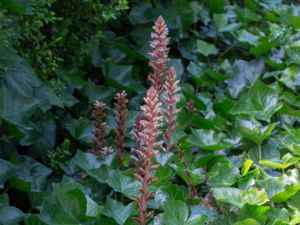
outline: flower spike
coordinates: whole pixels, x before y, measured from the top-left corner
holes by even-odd
[[[154,31],[151,35],[152,41],[150,42],[150,46],[153,50],[148,54],[154,58],[150,61],[149,65],[152,69],[152,73],[149,75],[149,79],[152,83],[152,84],[158,91],[159,95],[162,92],[163,88],[164,77],[166,72],[166,63],[168,60],[168,53],[169,49],[167,47],[169,40],[167,37],[168,33],[168,29],[164,20],[162,16],[159,16],[155,23],[153,27]]]
[[[136,125],[135,134],[136,139],[140,139],[136,149],[133,150],[136,156],[132,157],[137,161],[138,167],[135,176],[141,183],[141,187],[140,191],[141,195],[137,196],[136,195],[136,199],[140,213],[139,218],[136,219],[140,225],[145,225],[147,220],[154,213],[147,211],[147,201],[153,197],[153,193],[148,191],[150,185],[154,182],[154,178],[151,175],[151,171],[157,168],[159,166],[152,163],[152,161],[155,156],[162,146],[162,142],[158,141],[158,136],[162,133],[159,129],[161,126],[162,115],[161,114],[161,102],[159,102],[159,96],[157,90],[152,86],[147,92],[145,99],[145,105],[141,107],[144,114],[144,118],[140,118],[136,121]]]
[[[124,144],[125,138],[125,130],[127,111],[128,113],[127,107],[128,101],[126,97],[127,97],[127,95],[125,91],[123,91],[121,92],[116,94],[114,98],[115,100],[114,106],[116,111],[116,119],[117,125],[116,134],[116,138],[117,152],[120,159],[122,161],[124,160],[124,156],[125,142]]]
[[[176,106],[179,100],[178,93],[180,89],[179,89],[178,85],[179,81],[176,78],[176,72],[173,66],[168,71],[165,83],[164,84],[164,88],[166,92],[166,97],[164,98],[166,105],[166,109],[164,113],[165,115],[165,120],[167,124],[167,130],[165,135],[166,143],[166,151],[171,151],[173,145],[171,142],[171,136],[176,127],[177,127],[176,116],[179,112],[179,110]]]

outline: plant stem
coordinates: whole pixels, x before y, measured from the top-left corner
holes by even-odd
[[[262,160],[262,156],[261,145],[258,145],[259,159],[260,162]]]

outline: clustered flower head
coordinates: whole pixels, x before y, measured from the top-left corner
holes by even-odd
[[[115,100],[114,107],[115,105],[116,115],[117,128],[116,131],[116,138],[117,152],[121,161],[125,160],[124,159],[124,155],[125,145],[124,140],[125,142],[125,130],[127,111],[128,113],[127,106],[128,102],[127,97],[127,95],[125,91],[123,91],[121,92],[116,94],[114,98]]]
[[[158,92],[159,94],[162,92],[163,88],[164,77],[166,72],[166,64],[168,60],[168,52],[169,50],[167,46],[169,42],[169,40],[167,37],[168,33],[168,29],[164,20],[162,16],[159,16],[155,23],[153,27],[154,31],[151,35],[152,41],[150,42],[150,46],[153,50],[148,54],[154,58],[150,61],[149,65],[152,69],[152,73],[149,75],[149,79],[152,83],[152,84]]]

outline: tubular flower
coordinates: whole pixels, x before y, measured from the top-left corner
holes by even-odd
[[[116,119],[117,125],[116,134],[116,138],[117,152],[121,161],[125,160],[124,159],[124,155],[125,143],[124,144],[125,136],[125,128],[127,112],[128,112],[127,107],[128,101],[126,97],[127,97],[127,95],[125,91],[123,91],[121,92],[116,94],[114,98],[115,100],[114,106],[116,111]]]
[[[172,149],[171,136],[174,130],[177,126],[177,122],[175,118],[179,111],[176,106],[179,100],[178,93],[179,89],[178,85],[179,81],[176,78],[176,72],[173,66],[168,71],[164,85],[164,88],[166,92],[166,96],[164,99],[166,103],[166,109],[164,112],[165,116],[165,120],[167,124],[167,130],[165,134],[166,144],[166,151],[170,151]]]
[[[167,37],[168,33],[168,29],[164,20],[162,16],[159,16],[155,23],[153,27],[154,31],[151,35],[152,41],[150,42],[150,46],[153,50],[149,53],[152,57],[153,59],[149,62],[149,66],[152,68],[152,72],[149,76],[149,80],[151,81],[153,86],[155,87],[159,94],[161,93],[163,88],[164,76],[166,72],[166,63],[168,60],[168,53],[169,49],[167,47],[169,40]]]
[[[106,106],[105,103],[96,101],[94,105],[94,106],[92,114],[94,121],[95,125],[93,142],[95,147],[94,152],[99,155],[102,154],[106,155],[107,153],[107,151],[103,151],[104,144],[107,126],[107,125],[104,121],[106,115],[105,110]]]
[[[138,140],[137,147],[134,151],[135,155],[132,156],[135,161],[137,161],[138,167],[135,176],[141,182],[140,195],[135,197],[136,199],[140,213],[139,218],[136,219],[140,225],[145,225],[147,220],[154,212],[147,212],[147,203],[149,199],[153,197],[153,192],[149,192],[148,187],[154,182],[154,178],[150,174],[152,170],[156,169],[158,165],[153,164],[152,160],[157,153],[162,147],[162,142],[157,140],[158,136],[162,133],[159,129],[161,126],[161,122],[162,118],[161,113],[161,102],[159,102],[159,96],[157,90],[152,86],[147,92],[146,98],[144,98],[145,102],[145,105],[141,107],[144,114],[144,118],[137,121],[136,133],[135,135]]]

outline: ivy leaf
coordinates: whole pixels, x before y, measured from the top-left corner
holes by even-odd
[[[282,143],[284,147],[285,147],[295,154],[299,156],[300,156],[300,131],[297,129],[289,129],[288,128],[287,133],[281,140]]]
[[[204,225],[207,218],[206,216],[198,215],[194,215],[189,218],[189,211],[188,207],[184,201],[178,200],[172,200],[165,203],[163,220],[163,224],[166,225],[171,225],[169,224],[176,225]]]
[[[270,136],[272,131],[275,129],[276,125],[275,123],[266,125],[267,126],[262,126],[258,121],[254,120],[248,120],[238,119],[236,123],[236,127],[238,132],[244,137],[252,141],[258,145],[261,145],[264,140],[265,139],[269,136]]]
[[[218,52],[217,48],[212,44],[210,44],[206,42],[201,40],[197,40],[197,52],[198,52],[207,57],[208,56],[217,54]]]
[[[278,42],[278,40],[274,40],[270,41],[266,39],[262,40],[261,40],[259,44],[256,46],[250,49],[250,53],[257,57],[259,57],[269,52],[272,48],[276,46]]]
[[[264,68],[264,61],[260,59],[256,59],[249,62],[242,60],[236,60],[229,71],[228,72],[230,77],[231,78],[224,82],[227,84],[230,95],[234,98],[238,97],[239,94],[247,88],[253,85],[258,78],[259,76],[262,72]]]
[[[261,224],[265,224],[266,221],[268,217],[268,213],[270,208],[269,206],[261,206],[245,204],[241,210],[239,212],[237,220],[244,220],[248,218],[252,218],[256,220]]]
[[[102,70],[107,81],[107,83],[116,88],[119,90],[124,90],[128,92],[135,92],[142,93],[146,90],[145,89],[141,84],[141,83],[131,77],[132,70],[132,66],[127,66],[119,65],[115,63],[111,62],[109,62],[102,66]]]
[[[110,217],[114,219],[119,225],[123,225],[130,216],[132,214],[134,207],[134,203],[131,203],[126,206],[119,202],[108,197],[107,197],[105,205],[103,209],[102,214],[108,217]]]
[[[91,104],[98,100],[104,102],[109,103],[111,100],[115,91],[115,89],[111,87],[97,85],[89,79],[84,86],[81,91],[89,100],[90,105]]]
[[[164,183],[166,184],[163,184],[155,191],[154,198],[153,200],[149,202],[149,206],[154,209],[163,209],[165,202],[172,200],[185,200],[186,195],[187,193],[186,189],[174,184],[170,184]]]
[[[84,193],[76,188],[71,190],[65,191],[58,191],[45,199],[41,207],[40,216],[43,222],[49,225],[66,225],[70,224],[79,225],[83,223],[86,217],[87,202]]]
[[[44,223],[40,220],[39,216],[32,214],[30,215],[29,215],[25,218],[24,223],[25,221],[25,225],[45,225],[45,223]]]
[[[245,161],[242,167],[242,171],[240,172],[242,172],[242,176],[245,176],[247,174],[253,163],[253,161],[249,159],[245,160]]]
[[[185,202],[178,200],[172,200],[174,201],[169,201],[165,204],[164,211],[163,223],[166,225],[172,224],[173,225],[180,225],[185,224],[187,220],[189,215],[189,211],[187,206]]]
[[[67,122],[66,123],[66,128],[71,135],[76,139],[83,142],[88,144],[92,143],[93,133],[93,131],[94,127],[93,122],[87,119],[85,119],[81,118],[77,120],[73,119]]]
[[[268,166],[273,167],[280,169],[286,169],[286,168],[299,162],[300,158],[299,157],[295,157],[289,153],[288,153],[284,155],[280,161],[268,160],[263,160],[259,161],[259,164]]]
[[[176,164],[170,164],[169,166],[174,169],[179,176],[187,183],[185,184],[189,184],[190,181],[194,186],[203,183],[205,180],[205,176],[204,171],[200,168],[196,168],[194,165],[190,164],[186,167],[183,165],[178,163]]]
[[[208,175],[208,184],[214,187],[215,186],[230,186],[234,184],[236,180],[239,175],[239,171],[230,161],[225,158],[221,158],[219,159],[214,161],[213,159],[212,164],[212,165],[209,170]]]
[[[242,221],[237,221],[239,222],[234,223],[234,225],[260,225],[260,223],[255,220],[251,218],[247,219],[246,219]]]
[[[296,210],[300,210],[300,201],[299,203],[300,192],[298,192],[290,198],[288,200],[288,205],[289,207],[294,209]]]
[[[139,194],[140,184],[141,183],[131,177],[124,175],[121,171],[117,170],[115,170],[106,182],[109,186],[110,186],[116,191],[122,193],[126,196],[130,198]]]
[[[24,216],[25,216],[23,212],[17,208],[10,206],[9,205],[9,199],[7,194],[3,194],[1,195],[0,196],[0,224],[3,225],[13,225],[17,224],[23,220]]]
[[[272,115],[276,112],[282,107],[282,103],[279,102],[277,91],[259,81],[257,81],[253,87],[235,103],[230,112],[231,114],[236,115],[247,115],[255,118],[259,120],[263,120],[269,122]]]
[[[7,180],[12,176],[15,170],[15,166],[11,163],[2,159],[0,159],[0,189],[4,187],[3,186],[6,181]]]
[[[228,203],[235,206],[239,208],[241,208],[247,203],[251,205],[262,205],[267,202],[269,201],[267,193],[265,190],[251,189],[247,191],[231,187],[221,187],[217,188],[212,188],[212,191],[215,198],[217,200],[224,203]]]
[[[127,197],[132,199],[133,197],[134,196],[139,195],[140,183],[139,181],[131,177],[124,174],[124,173],[117,169],[113,169],[109,167],[105,166],[95,169],[87,170],[87,173],[101,183],[105,183],[107,184],[117,192],[119,192],[123,194]]]
[[[33,191],[42,191],[46,186],[47,177],[52,173],[52,170],[40,163],[33,159],[29,157],[25,157],[23,162],[20,164],[16,166],[16,171],[13,177],[11,177],[10,182],[11,186],[15,188],[26,192]]]
[[[256,181],[257,185],[257,187],[262,188],[267,191],[269,198],[274,202],[285,202],[292,196],[297,193],[300,189],[299,175],[297,170],[293,168],[293,170],[288,171],[288,174],[285,174],[280,177],[272,177],[262,180],[258,180]]]
[[[257,45],[259,37],[260,36],[257,36],[253,34],[248,32],[247,30],[243,29],[238,31],[237,32],[237,38],[240,42],[244,42],[248,43],[252,45]]]
[[[224,133],[216,133],[215,131],[211,130],[196,129],[192,129],[192,134],[188,136],[186,142],[195,146],[197,146],[205,150],[213,150],[211,151],[223,149],[232,147],[231,146],[231,144],[225,142],[224,140],[226,137]]]

